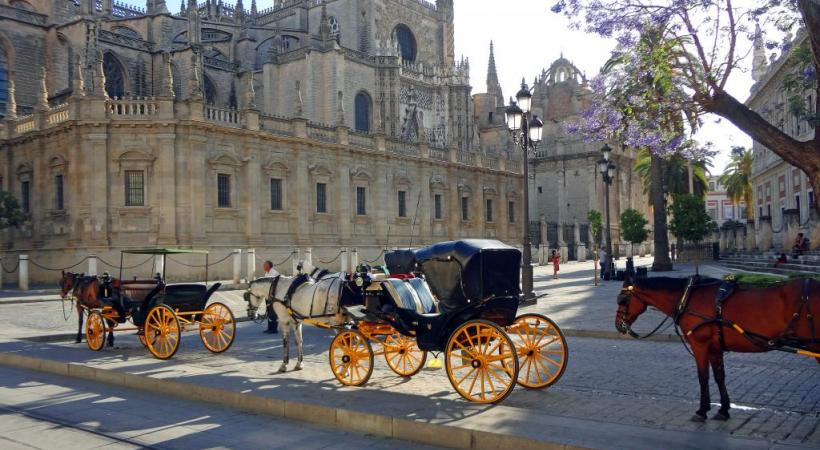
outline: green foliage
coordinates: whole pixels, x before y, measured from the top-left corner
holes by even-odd
[[[17,200],[12,194],[6,191],[0,191],[0,230],[12,227],[18,227],[24,222],[24,216]]]
[[[587,217],[593,237],[596,242],[600,240],[602,227],[603,227],[603,220],[602,215],[599,211],[595,210],[589,210]]]
[[[710,232],[712,220],[706,211],[705,207],[705,203],[702,198],[688,194],[680,194],[675,196],[671,207],[672,219],[670,223],[670,231],[678,237],[690,242],[699,243]]]
[[[735,220],[731,220],[731,219],[726,221],[721,225],[721,229],[724,230],[733,230],[737,228],[745,227],[745,223]]]
[[[625,240],[634,244],[644,242],[648,237],[649,232],[646,228],[648,222],[641,212],[630,208],[622,212],[620,219],[621,236]]]
[[[688,193],[688,160],[678,153],[664,160],[664,183],[669,194],[679,194]],[[648,149],[640,149],[637,153],[634,166],[635,172],[640,179],[643,185],[644,193],[648,195],[651,184],[651,156]],[[699,195],[705,195],[708,188],[708,184],[707,173],[712,165],[710,159],[707,159],[693,162],[694,187],[695,193]]]
[[[752,175],[753,155],[751,150],[740,147],[735,147],[732,151],[732,155],[731,160],[723,175],[720,176],[718,181],[724,186],[731,201],[736,204],[742,201],[746,203],[747,219],[753,219],[753,188],[751,179]]]

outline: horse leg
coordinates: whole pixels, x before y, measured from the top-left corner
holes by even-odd
[[[283,373],[287,371],[287,366],[289,362],[289,347],[290,327],[290,323],[281,327],[281,330],[283,334],[283,361],[278,371],[279,373]]]
[[[721,406],[717,414],[712,418],[715,420],[719,420],[724,421],[729,419],[730,400],[725,383],[725,369],[724,365],[723,352],[717,350],[710,358],[713,375],[720,392]]]
[[[704,422],[710,409],[709,376],[709,351],[708,346],[696,346],[692,345],[692,350],[694,354],[696,362],[698,378],[700,386],[700,407],[692,418],[692,421],[699,422]]]
[[[105,322],[109,328],[107,343],[108,348],[109,347],[113,347],[114,345],[114,325],[112,321],[106,320]]]
[[[302,370],[303,354],[303,344],[302,327],[302,323],[300,322],[296,324],[294,333],[296,342],[298,356],[297,363],[294,370]]]
[[[76,336],[75,343],[81,343],[82,341],[84,310],[81,308],[78,301],[77,305],[78,321],[78,331]]]

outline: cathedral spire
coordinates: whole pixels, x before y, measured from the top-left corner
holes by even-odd
[[[759,24],[756,24],[753,45],[754,49],[752,69],[752,75],[755,82],[761,81],[767,72],[767,64],[762,32]]]
[[[319,29],[319,34],[322,41],[325,42],[330,40],[331,29],[329,19],[327,12],[327,5],[324,0],[322,3],[321,15]]]
[[[252,0],[250,14],[251,14],[250,21],[251,23],[255,24],[258,16],[258,12],[256,0]]]
[[[181,0],[180,11],[179,15],[181,16],[185,16],[187,12],[186,9],[186,0]]]
[[[494,53],[494,45],[492,41],[490,43],[490,52],[488,65],[487,82],[487,93],[493,95],[497,98],[497,106],[504,106],[504,99],[498,77]]]

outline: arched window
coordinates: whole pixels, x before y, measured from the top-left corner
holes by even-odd
[[[204,76],[204,94],[206,103],[210,105],[214,105],[216,101],[216,90],[215,86],[211,80],[208,76]]]
[[[124,71],[120,63],[112,53],[105,53],[103,57],[103,67],[105,78],[105,89],[108,96],[112,98],[123,98],[125,94],[125,84]]]
[[[368,94],[364,92],[359,92],[355,98],[355,130],[359,132],[368,133],[370,132],[370,118],[371,100]]]
[[[330,31],[330,37],[338,42],[340,41],[340,25],[338,19],[334,16],[330,16],[329,19]]]
[[[412,32],[406,25],[400,24],[394,30],[393,34],[395,39],[398,43],[401,52],[402,60],[410,62],[414,62],[417,54],[417,47],[416,40]]]
[[[4,117],[6,115],[8,99],[8,81],[9,75],[8,58],[4,49],[1,45],[0,47],[0,117]]]

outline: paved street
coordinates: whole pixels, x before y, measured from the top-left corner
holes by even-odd
[[[517,388],[503,404],[504,410],[528,416],[544,415],[672,432],[699,431],[698,436],[712,434],[796,445],[820,446],[820,384],[816,380],[820,367],[814,360],[781,353],[727,355],[727,383],[735,407],[731,421],[696,424],[688,420],[697,407],[698,385],[692,358],[678,342],[642,342],[629,339],[600,339],[580,337],[586,331],[612,333],[618,282],[603,282],[597,287],[591,286],[591,263],[571,263],[562,266],[561,279],[554,282],[545,267],[536,271],[538,289],[546,287],[549,295],[525,310],[546,313],[564,329],[573,331],[569,338],[570,358],[566,373],[557,385],[543,392]],[[434,411],[452,417],[499,413],[499,407],[488,409],[466,404],[455,394],[444,371],[425,370],[410,380],[396,378],[379,358],[371,382],[363,389],[341,388],[331,376],[327,363],[327,350],[332,333],[305,326],[305,370],[276,375],[282,352],[279,338],[262,334],[262,326],[244,322],[239,326],[236,344],[225,354],[216,356],[204,350],[195,334],[188,334],[173,361],[161,362],[151,358],[132,335],[118,335],[116,348],[93,353],[83,344],[58,343],[54,344],[19,341],[0,344],[0,350],[64,361],[75,361],[96,367],[251,392],[255,394],[334,405],[346,405],[370,402],[407,405],[410,410]],[[63,322],[58,302],[0,306],[1,317],[14,317],[26,333],[54,331],[42,328],[38,317],[63,332],[76,326],[74,320]],[[245,308],[238,292],[218,293],[242,316]],[[652,329],[662,317],[656,313],[642,318],[635,327],[640,330]],[[700,266],[700,273],[719,277],[725,270],[715,266]],[[693,267],[683,267],[667,276],[684,276],[693,272]],[[713,401],[717,401],[717,391],[713,385]],[[637,264],[650,263],[650,259],[640,259]]]
[[[238,412],[203,404],[45,374],[0,367],[0,447],[5,450],[28,449],[84,449],[102,447],[109,449],[153,448],[158,449],[234,448],[281,449],[363,449],[382,450],[405,449],[434,449],[434,447],[414,445],[401,441],[358,435],[287,420]]]

